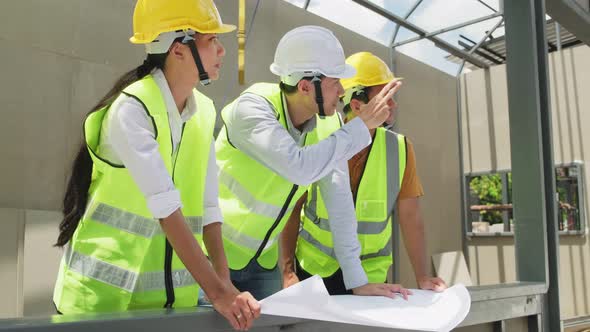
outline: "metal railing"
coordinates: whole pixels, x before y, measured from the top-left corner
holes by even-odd
[[[46,332],[51,331],[69,332],[78,331],[90,332],[97,331],[122,332],[134,331],[153,332],[178,332],[189,331],[194,332],[233,331],[225,319],[211,309],[202,307],[192,309],[152,310],[107,314],[69,315],[55,315],[50,317],[34,318],[10,319],[0,320],[0,331]],[[547,288],[544,283],[519,283],[469,287],[472,300],[470,313],[460,326],[466,326],[497,322],[504,320],[521,317],[533,317],[541,315]],[[353,331],[390,331],[402,332],[406,330],[380,328],[311,320],[263,315],[250,331],[290,331],[294,332],[305,331],[336,331],[340,332]]]

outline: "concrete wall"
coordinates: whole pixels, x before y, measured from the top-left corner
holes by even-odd
[[[504,65],[493,67],[489,70],[479,70],[464,75],[462,79],[463,131],[463,145],[465,172],[479,172],[510,169],[510,155],[508,117],[508,106],[505,70]],[[590,86],[590,47],[580,46],[549,54],[549,63],[553,143],[555,163],[568,163],[581,160],[584,164],[586,189],[590,183],[590,173],[588,169],[590,157],[590,96],[587,91]],[[562,310],[562,319],[590,315],[590,273],[588,269],[590,265],[590,245],[587,234],[582,236],[560,236],[560,286]],[[468,242],[470,269],[474,283],[479,284],[491,284],[516,280],[513,237],[492,238],[473,238]],[[586,190],[585,211],[590,207],[590,198]],[[587,219],[583,221],[587,231],[589,224]]]
[[[143,47],[131,45],[128,40],[132,30],[131,20],[134,0],[76,1],[56,0],[52,1],[30,0],[24,1],[0,2],[0,12],[11,14],[0,20],[0,70],[3,74],[1,79],[0,102],[3,108],[3,119],[0,123],[0,140],[4,157],[0,174],[0,255],[3,264],[0,273],[0,292],[5,295],[0,298],[0,317],[41,315],[53,313],[51,295],[61,251],[51,247],[55,240],[60,219],[59,209],[71,161],[82,138],[81,128],[84,116],[120,75],[140,64],[144,56]],[[455,104],[456,96],[454,80],[448,75],[401,55],[397,59],[398,74],[408,77],[399,96],[400,112],[398,128],[414,141],[418,162],[418,169],[427,194],[421,202],[428,227],[429,254],[443,251],[460,250],[459,197]],[[388,60],[387,48],[283,1],[262,1],[247,42],[246,59],[246,86],[239,86],[237,82],[237,39],[233,33],[220,38],[228,50],[220,80],[202,90],[214,99],[219,108],[237,96],[247,85],[259,81],[277,81],[267,68],[272,61],[276,45],[283,34],[294,27],[307,24],[321,25],[333,30],[342,42],[347,54],[368,50]],[[237,22],[238,4],[234,1],[217,1],[225,22]],[[400,263],[401,283],[414,287],[413,273],[404,252]],[[247,1],[248,27],[257,1]]]
[[[462,251],[462,242],[460,218],[460,190],[457,116],[456,79],[413,59],[401,55],[396,58],[395,67],[398,75],[405,78],[403,87],[397,99],[399,103],[397,126],[399,132],[403,133],[413,142],[416,153],[418,173],[424,186],[425,195],[420,202],[427,231],[427,242],[429,254],[450,251]],[[411,287],[415,286],[408,257],[404,248],[401,244],[400,282]]]
[[[3,297],[0,301],[0,318],[21,316],[23,312],[23,297],[22,293],[23,273],[23,255],[24,247],[21,239],[24,237],[24,212],[14,209],[6,209],[2,208],[0,211],[0,217],[2,221],[2,229],[0,243],[0,251],[2,254],[0,258],[2,269],[0,269],[0,283],[2,285],[2,291]]]
[[[58,0],[54,1],[31,0],[18,2],[1,2],[0,9],[4,14],[0,24],[0,69],[3,73],[0,100],[6,117],[0,124],[0,131],[5,159],[1,178],[0,206],[14,208],[52,210],[58,209],[70,160],[81,137],[81,118],[107,90],[117,75],[137,64],[142,54],[142,49],[131,47],[125,38],[129,35],[131,27],[129,16],[132,9],[131,1],[108,0],[99,2]]]
[[[590,1],[586,0],[576,0],[576,1],[584,10],[589,11],[590,11]]]
[[[0,302],[0,318],[43,315],[56,313],[51,298],[62,250],[51,247],[58,234],[57,228],[62,214],[52,211],[28,210],[0,208],[0,219],[3,223],[0,238],[2,266],[0,273],[1,289],[3,296]]]

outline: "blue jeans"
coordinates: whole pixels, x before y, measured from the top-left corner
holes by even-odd
[[[202,290],[204,289],[199,289],[199,294],[198,299],[197,306],[212,307],[212,305],[209,300],[205,298],[206,293]]]
[[[238,271],[230,269],[230,275],[232,282],[238,290],[250,292],[256,300],[261,300],[281,290],[282,288],[282,278],[278,266],[271,270],[268,270],[260,266],[256,260],[252,260],[244,269]]]

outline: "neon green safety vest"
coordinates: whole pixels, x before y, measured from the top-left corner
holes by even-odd
[[[392,215],[401,185],[406,165],[406,145],[404,136],[382,128],[378,128],[375,136],[359,186],[355,203],[356,215],[358,222],[357,234],[361,247],[361,262],[369,281],[373,283],[385,281],[389,267],[392,263]],[[340,268],[334,252],[332,236],[329,225],[327,212],[317,185],[313,184],[309,191],[302,215],[302,226],[297,243],[296,256],[302,268],[312,275],[317,274],[324,278],[332,275]]]
[[[277,237],[284,227],[298,198],[307,190],[307,186],[300,186],[289,181],[233,146],[228,137],[227,130],[231,131],[232,126],[228,114],[234,110],[235,100],[221,111],[225,124],[216,141],[217,162],[220,169],[219,176],[219,198],[224,220],[222,233],[229,266],[233,270],[241,270],[254,259],[264,268],[273,269],[278,261],[278,244]],[[243,93],[251,93],[264,97],[270,104],[282,126],[288,128],[282,94],[277,84],[256,83]],[[340,126],[340,119],[338,114],[324,119],[317,118],[317,128],[306,135],[305,145],[315,144],[322,138],[327,136]]]
[[[64,314],[90,312],[123,311],[142,308],[183,307],[197,306],[199,286],[174,252],[167,240],[157,219],[150,213],[144,196],[126,168],[121,165],[115,165],[101,158],[97,150],[102,122],[110,106],[88,115],[84,126],[85,140],[93,162],[92,179],[86,211],[66,249],[60,268],[54,292],[54,301],[58,310]],[[182,212],[197,241],[202,245],[202,232],[203,200],[208,161],[216,116],[213,101],[194,89],[198,112],[184,125],[180,146],[174,155],[167,111],[163,97],[153,78],[149,75],[124,89],[120,97],[127,96],[137,99],[143,106],[153,123],[160,154],[180,193],[183,206]]]

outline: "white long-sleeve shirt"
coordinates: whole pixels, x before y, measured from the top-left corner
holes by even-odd
[[[159,152],[153,124],[143,107],[137,100],[131,97],[120,97],[113,104],[107,113],[102,125],[98,152],[100,156],[115,164],[122,164],[128,169],[132,177],[145,197],[149,209],[155,218],[161,219],[167,217],[182,206],[179,192],[175,187],[171,177],[167,170]],[[190,95],[181,114],[175,103],[165,76],[161,70],[157,69],[152,71],[152,75],[163,96],[168,114],[174,153],[178,150],[182,134],[183,124],[187,121],[198,111],[194,95]],[[218,182],[217,177],[218,169],[216,163],[214,141],[211,143],[205,187],[203,225],[222,221],[222,216],[218,202]]]
[[[293,126],[284,100],[287,128],[283,127],[277,119],[271,105],[262,97],[248,92],[240,96],[226,122],[232,124],[227,130],[229,139],[234,146],[267,167],[295,184],[308,185],[317,181],[328,212],[330,227],[333,237],[335,253],[342,269],[345,285],[349,289],[364,285],[369,282],[360,262],[360,246],[357,236],[357,225],[354,205],[350,188],[347,160],[371,143],[371,137],[365,124],[357,117],[327,138],[314,145],[304,147],[305,134],[315,128],[315,117],[305,123],[301,132]]]

